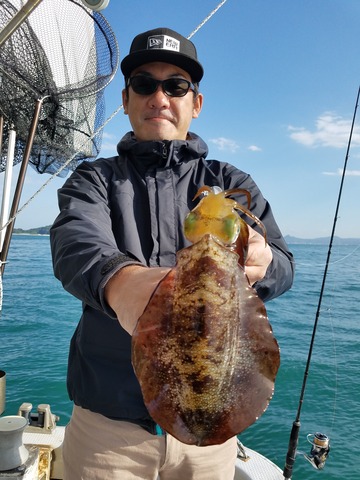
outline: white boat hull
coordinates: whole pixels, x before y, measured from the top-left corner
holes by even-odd
[[[237,459],[234,480],[284,480],[283,473],[278,466],[259,453],[244,446],[245,453],[250,457],[245,461]]]

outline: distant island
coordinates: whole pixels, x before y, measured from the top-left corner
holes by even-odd
[[[49,235],[50,231],[51,225],[47,226],[46,226],[29,229],[25,230],[20,228],[14,228],[13,232],[14,234],[25,235]]]
[[[284,238],[287,244],[303,244],[324,245],[328,245],[331,237],[322,237],[310,239],[305,239],[292,236],[288,235],[285,235]],[[360,245],[360,238],[342,238],[334,235],[333,241],[333,245]]]
[[[322,237],[310,239],[305,239],[292,236],[288,235],[285,235],[285,241],[289,244],[304,244],[325,245],[329,244],[330,237]],[[51,225],[45,226],[26,230],[19,228],[14,228],[14,234],[33,235],[49,235],[50,231]],[[360,245],[360,238],[343,238],[335,236],[333,240],[333,245]]]

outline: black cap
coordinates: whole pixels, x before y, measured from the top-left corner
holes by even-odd
[[[203,75],[203,68],[197,58],[197,54],[195,46],[192,42],[173,30],[166,28],[157,28],[140,34],[135,37],[131,45],[129,55],[126,56],[121,63],[121,71],[127,79],[134,69],[146,63],[159,61],[175,65],[189,73],[193,82],[200,82]]]

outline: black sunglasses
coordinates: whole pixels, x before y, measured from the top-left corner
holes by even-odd
[[[150,95],[156,92],[159,85],[161,85],[163,92],[167,95],[171,97],[181,97],[186,95],[190,89],[195,91],[194,85],[189,81],[185,79],[181,78],[170,78],[163,80],[158,80],[152,77],[145,75],[135,75],[137,76],[130,77],[127,81],[127,86],[131,86],[134,92],[141,95]]]

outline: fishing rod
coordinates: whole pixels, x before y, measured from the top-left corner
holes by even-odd
[[[346,172],[353,132],[360,95],[360,87],[359,85],[355,106],[349,137],[342,175],[340,185],[337,202],[329,244],[323,277],[315,319],[309,350],[303,381],[299,402],[296,418],[293,424],[290,436],[287,455],[283,472],[284,479],[289,480],[291,479],[296,456],[299,434],[301,425],[300,420],[301,409],[304,401],[305,390],[308,377],[318,322],[320,314],[322,301],[330,259],[332,246],[334,238],[339,209]],[[310,456],[307,457],[312,464],[317,468],[323,468],[325,462],[330,449],[329,438],[325,435],[317,432],[314,436],[314,440],[310,442],[313,446],[311,450]]]

